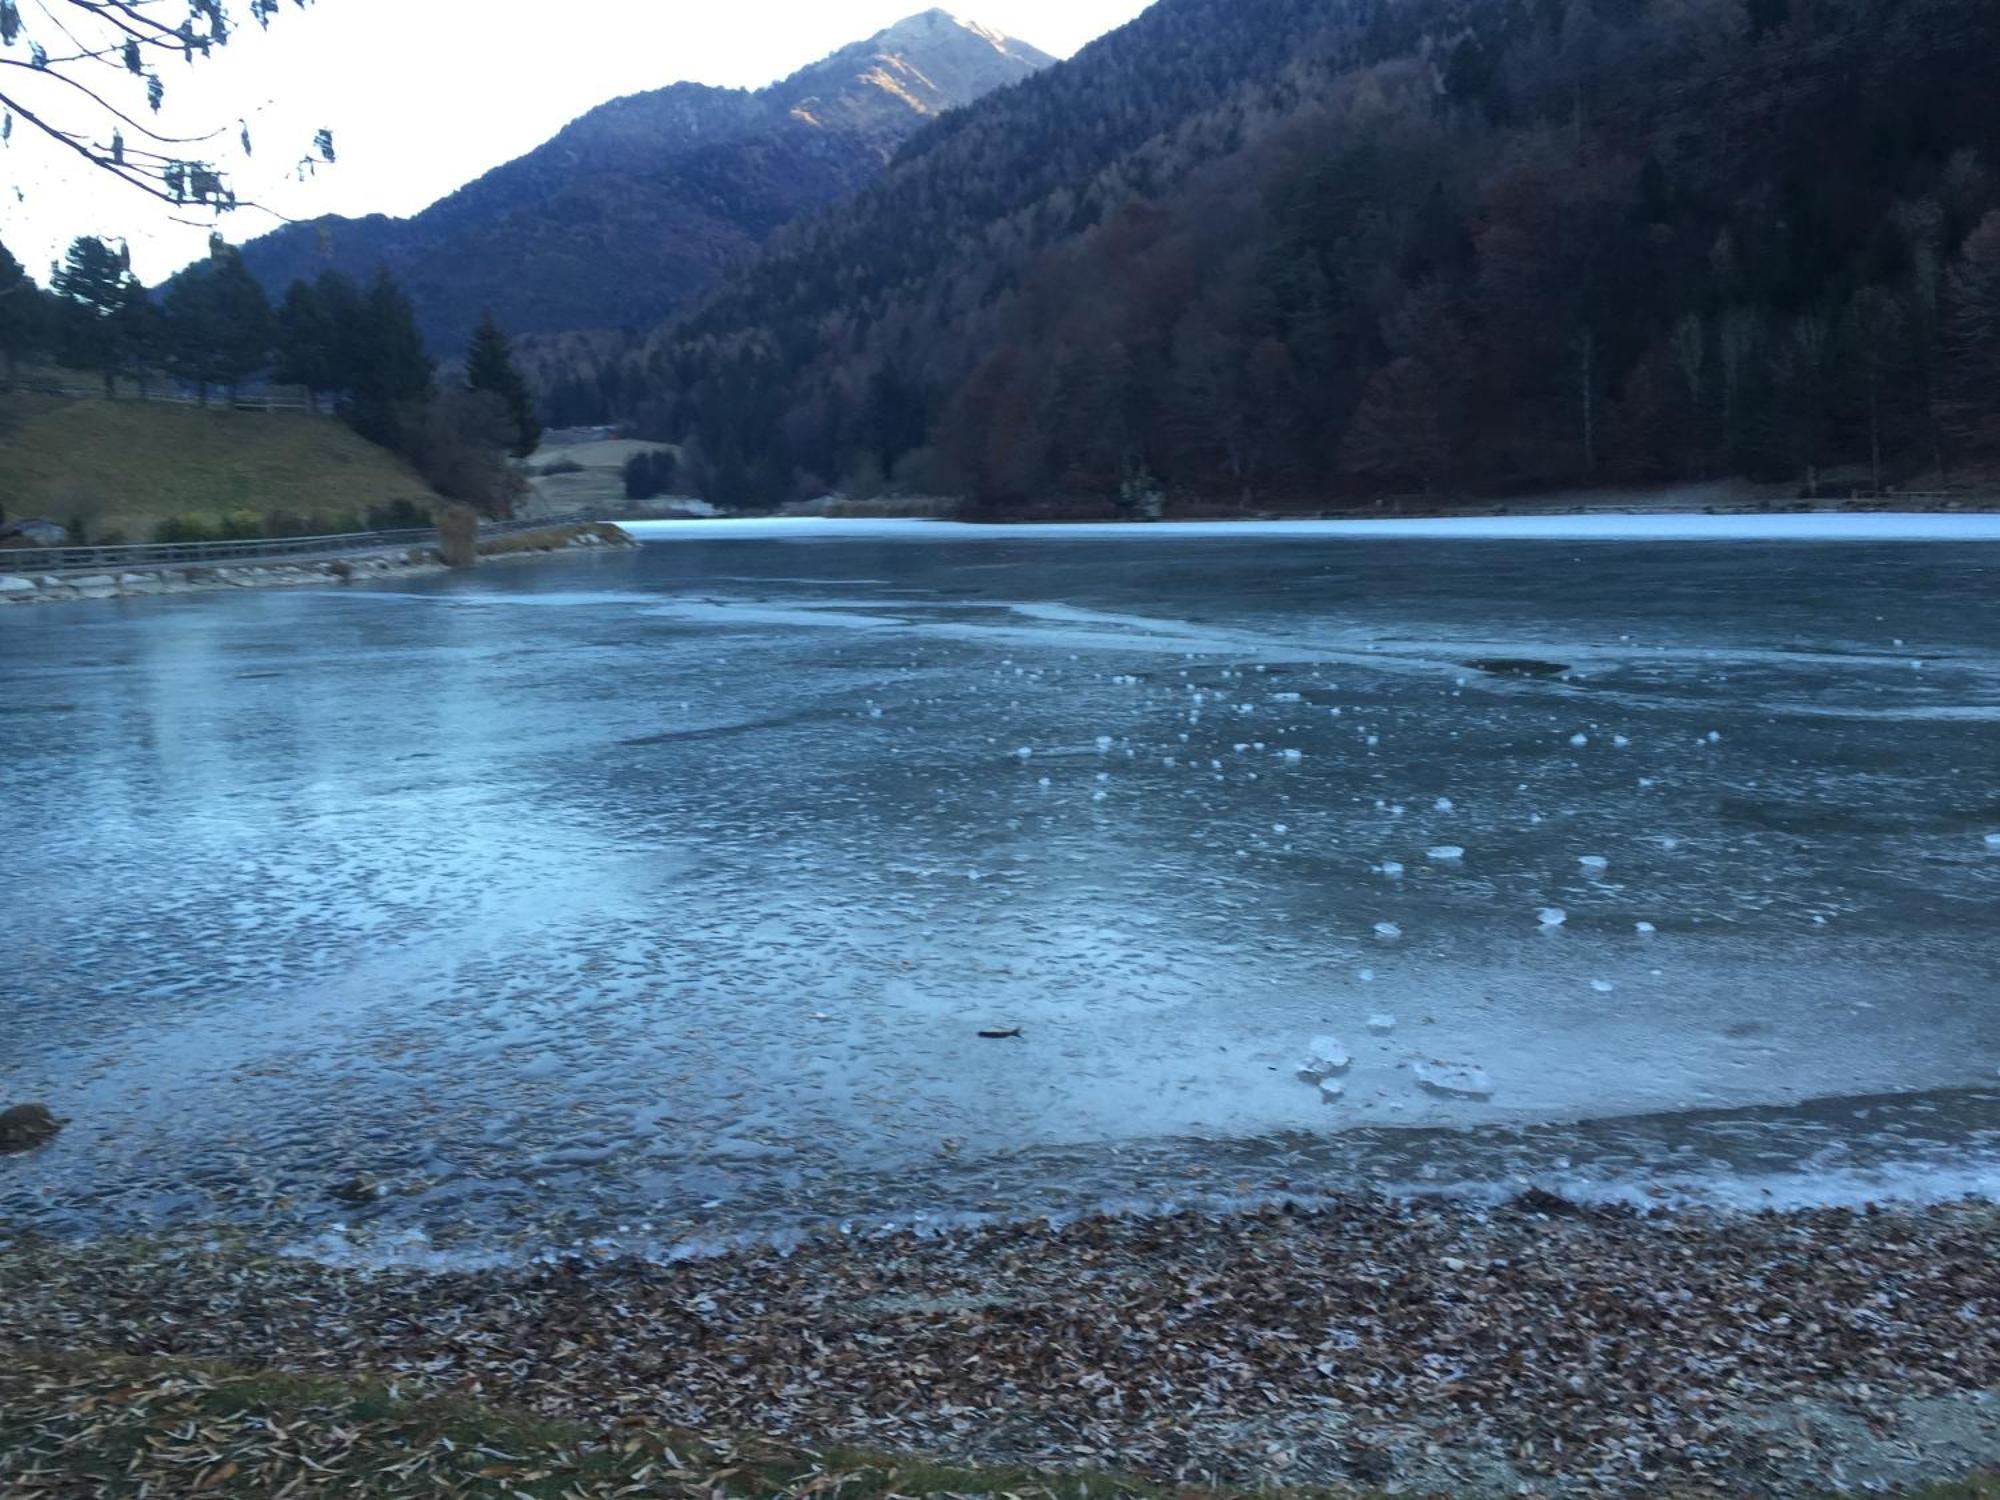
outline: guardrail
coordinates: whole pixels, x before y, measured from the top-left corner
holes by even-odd
[[[438,534],[435,527],[287,538],[256,538],[222,542],[135,544],[108,546],[0,547],[0,574],[81,572],[92,573],[144,567],[210,565],[235,561],[281,561],[288,558],[330,557],[434,545]],[[481,523],[481,538],[580,524],[582,516],[565,516]]]

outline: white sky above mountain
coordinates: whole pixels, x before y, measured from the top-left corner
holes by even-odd
[[[488,169],[540,144],[575,116],[608,99],[681,81],[757,88],[925,8],[924,0],[368,0],[318,0],[304,12],[287,7],[267,35],[248,28],[209,64],[165,69],[171,127],[249,124],[257,154],[232,172],[238,192],[293,217],[412,213]],[[211,222],[175,223],[169,207],[105,179],[19,124],[0,158],[0,238],[40,280],[74,234],[93,233],[130,242],[136,272],[152,283],[205,252]],[[969,0],[945,8],[1062,57],[1137,15],[1151,0]],[[340,164],[300,183],[292,168],[322,124],[335,132]],[[272,215],[247,208],[223,220],[223,233],[240,242],[275,227]],[[116,99],[138,114],[141,107],[108,77]]]

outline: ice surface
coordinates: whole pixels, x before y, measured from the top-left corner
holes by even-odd
[[[648,1220],[663,1239],[901,1209],[1058,1208],[1217,1183],[1508,1182],[1568,1157],[1577,1194],[1669,1180],[1861,1193],[1990,1180],[2000,859],[1990,858],[2000,642],[1992,547],[1334,544],[1226,533],[1207,543],[950,534],[676,545],[385,587],[111,603],[0,616],[0,760],[9,770],[9,962],[0,1002],[0,1098],[45,1098],[73,1121],[62,1149],[0,1172],[0,1220],[62,1230],[180,1218],[406,1231],[492,1244]],[[1281,1039],[1361,1030],[1375,1011],[1404,1018],[1359,1046],[1346,1108],[1321,1109]],[[1478,1061],[1504,1087],[1478,1107],[1396,1080],[1402,1051]],[[1467,674],[1471,660],[1559,661],[1568,676]],[[394,1190],[358,1212],[328,1190],[365,1172]],[[1470,869],[1423,861],[1445,843],[1481,851]],[[1615,862],[1615,884],[1577,866],[1590,849]],[[1546,938],[1527,916],[1548,906],[1570,917]],[[1024,1037],[979,1040],[992,1017]]]

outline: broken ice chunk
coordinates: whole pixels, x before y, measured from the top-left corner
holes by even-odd
[[[1658,932],[1655,924],[1645,921],[1635,922],[1635,933],[1642,935],[1650,935]]]
[[[1596,855],[1586,855],[1579,858],[1579,864],[1585,869],[1593,873],[1600,873],[1608,869],[1609,861],[1607,857]]]
[[[1614,992],[1616,987],[1614,982],[1603,979],[1592,980],[1592,990],[1600,994],[1609,994]]]
[[[1432,1092],[1448,1096],[1478,1099],[1490,1098],[1494,1090],[1493,1082],[1483,1070],[1473,1065],[1431,1060],[1415,1063],[1412,1070],[1420,1085]]]
[[[1345,1085],[1341,1081],[1331,1078],[1320,1078],[1316,1084],[1323,1103],[1338,1103],[1345,1094]]]
[[[2000,849],[2000,832],[1989,833],[1984,836],[1984,843],[1989,848]]]
[[[1372,1033],[1380,1035],[1390,1033],[1395,1029],[1397,1022],[1395,1016],[1384,1014],[1370,1016],[1366,1024],[1368,1029]]]
[[[1400,862],[1388,861],[1378,867],[1380,872],[1388,878],[1399,878],[1405,874],[1405,868]]]
[[[1585,748],[1589,743],[1589,736],[1580,732],[1571,736],[1569,742],[1573,748]]]
[[[1310,1081],[1320,1081],[1333,1074],[1345,1071],[1351,1065],[1351,1056],[1337,1039],[1324,1035],[1311,1038],[1305,1059],[1301,1063],[1298,1070],[1300,1077]]]
[[[1374,932],[1377,937],[1386,940],[1394,940],[1400,938],[1403,931],[1397,923],[1384,921],[1374,924]]]
[[[1427,852],[1427,857],[1433,861],[1446,863],[1462,861],[1465,855],[1464,847],[1453,845],[1441,845],[1430,848]]]
[[[1567,914],[1564,909],[1552,906],[1543,908],[1538,915],[1538,919],[1541,925],[1546,928],[1560,927],[1567,922]]]
[[[1452,799],[1448,797],[1439,797],[1434,805],[1436,811],[1443,812],[1451,812],[1454,808],[1454,804]]]

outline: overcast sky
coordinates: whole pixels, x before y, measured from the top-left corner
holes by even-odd
[[[523,153],[599,102],[680,80],[757,88],[925,7],[923,0],[320,0],[303,12],[287,6],[267,36],[248,29],[211,63],[164,69],[173,127],[250,124],[256,155],[233,173],[237,190],[293,216],[414,212],[494,165]],[[209,227],[174,224],[165,205],[105,180],[17,123],[12,144],[0,152],[0,238],[39,279],[75,233],[128,239],[137,271],[151,283],[204,252]],[[1150,0],[965,0],[945,7],[1063,57],[1137,14]],[[322,124],[335,131],[340,164],[301,184],[290,170]],[[271,216],[245,209],[223,221],[229,238],[246,240],[274,226]],[[135,100],[113,94],[136,113]]]

